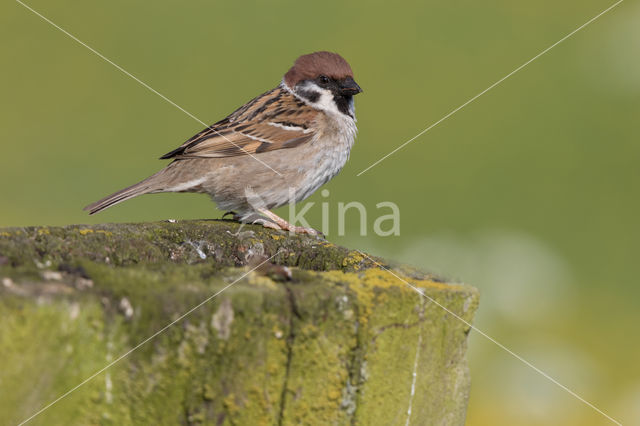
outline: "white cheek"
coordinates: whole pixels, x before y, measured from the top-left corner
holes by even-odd
[[[307,102],[316,108],[323,110],[330,113],[340,114],[343,115],[338,109],[334,101],[332,92],[330,90],[322,88],[312,82],[307,82],[301,89],[311,91],[321,94],[318,100],[312,103]]]
[[[321,93],[320,99],[314,104],[319,108],[324,110],[330,112],[340,113],[334,101],[332,92],[326,89],[318,88],[314,89]]]

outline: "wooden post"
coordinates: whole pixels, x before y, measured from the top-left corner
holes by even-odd
[[[32,420],[33,424],[211,424],[234,425],[308,424],[463,425],[471,381],[465,357],[468,326],[434,303],[433,299],[470,323],[479,297],[472,287],[442,283],[435,277],[403,267],[307,236],[295,236],[225,221],[183,221],[175,223],[115,224],[88,226],[8,228],[0,230],[0,424],[17,424],[109,364],[117,361]],[[250,267],[275,254],[270,265],[249,273]],[[423,290],[427,298],[419,295],[404,280]],[[396,277],[374,262],[390,267]],[[173,323],[153,339],[146,339]]]

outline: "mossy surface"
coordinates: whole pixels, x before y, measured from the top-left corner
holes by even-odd
[[[17,267],[37,263],[44,264],[49,263],[55,267],[83,259],[115,266],[146,264],[184,263],[190,264],[209,263],[218,267],[245,265],[247,256],[258,251],[269,256],[278,253],[274,259],[275,263],[311,270],[352,270],[372,266],[372,262],[362,257],[359,253],[333,244],[321,238],[302,235],[294,235],[266,229],[257,225],[240,225],[235,222],[220,220],[161,222],[130,224],[74,225],[62,227],[37,227],[5,228],[0,230],[0,256],[4,257],[4,263]]]
[[[357,252],[303,236],[292,237],[275,232],[223,222],[196,222],[110,225],[87,227],[0,229],[0,363],[0,424],[17,424],[92,375],[100,373],[32,420],[32,424],[214,424],[218,425],[325,424],[406,424],[408,416],[411,424],[463,424],[470,382],[465,357],[468,326],[436,303],[470,323],[477,304],[477,292],[471,287],[441,283],[418,271],[397,267],[392,275]],[[280,251],[273,259],[276,264],[293,266],[291,280],[280,281],[245,266],[251,254],[270,256]],[[419,296],[404,280],[423,290],[426,297]]]

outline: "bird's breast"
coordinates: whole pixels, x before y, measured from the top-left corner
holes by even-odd
[[[327,123],[323,131],[319,132],[318,136],[305,147],[306,152],[302,154],[302,160],[298,168],[300,175],[296,190],[296,202],[302,201],[339,173],[348,160],[355,138],[357,130],[354,120],[348,117]]]

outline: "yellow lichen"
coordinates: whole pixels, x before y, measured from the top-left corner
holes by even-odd
[[[81,235],[86,235],[94,232],[94,230],[90,229],[80,229],[79,232]]]
[[[329,399],[334,401],[340,398],[341,394],[341,392],[336,389],[331,389],[330,391],[329,389],[328,395],[327,395]]]
[[[354,270],[358,270],[360,266],[360,263],[365,259],[363,255],[356,251],[351,251],[343,260],[342,265],[343,267],[347,267],[352,266]]]
[[[375,289],[384,289],[397,288],[401,291],[409,293],[416,292],[411,286],[421,289],[426,289],[425,294],[429,295],[434,290],[445,290],[450,291],[455,290],[468,291],[468,288],[461,285],[444,284],[428,280],[421,280],[408,277],[396,270],[388,271],[376,268],[372,268],[359,272],[344,273],[340,271],[329,271],[321,273],[323,277],[334,284],[345,285],[353,292],[358,300],[360,308],[359,313],[359,319],[363,324],[367,323],[369,315],[375,307],[383,304],[388,300],[389,296],[386,292],[375,291]]]
[[[231,414],[237,413],[239,411],[239,407],[236,403],[235,399],[235,395],[232,393],[223,399],[223,403],[224,405]]]

